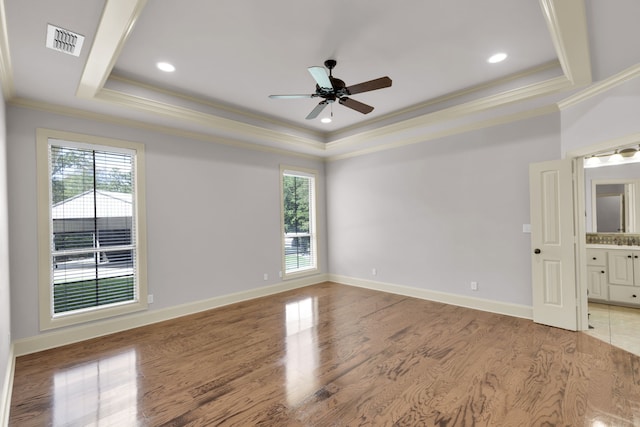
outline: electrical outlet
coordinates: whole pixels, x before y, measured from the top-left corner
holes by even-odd
[[[264,273],[263,278],[264,281],[267,281],[268,279],[268,273]]]
[[[474,281],[472,281],[471,284],[471,290],[476,291],[478,290],[478,282]]]
[[[375,276],[377,275],[377,270],[376,268],[372,268],[372,275]]]
[[[154,302],[154,298],[153,294],[148,294],[147,299],[148,304],[152,304]]]

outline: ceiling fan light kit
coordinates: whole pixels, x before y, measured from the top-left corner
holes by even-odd
[[[326,68],[319,66],[312,66],[307,69],[316,82],[316,89],[314,93],[308,95],[304,94],[298,95],[269,95],[273,99],[288,99],[311,98],[319,97],[323,99],[306,117],[307,120],[315,119],[324,109],[329,104],[336,102],[363,114],[367,114],[373,111],[374,107],[360,102],[348,97],[350,95],[376,90],[392,86],[392,80],[387,76],[353,85],[347,87],[343,80],[333,77],[332,72],[333,68],[337,65],[337,60],[329,59],[324,62]]]

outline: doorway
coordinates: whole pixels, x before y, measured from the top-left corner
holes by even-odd
[[[620,265],[612,266],[621,258],[609,252],[629,251],[628,256],[640,253],[639,210],[640,172],[640,148],[637,142],[631,146],[610,147],[587,156],[580,156],[584,161],[583,186],[584,196],[585,228],[580,231],[585,237],[584,253],[600,250],[607,254],[607,259],[602,260],[599,268],[590,267],[591,258],[587,257],[588,275],[584,277],[590,287],[594,286],[593,280],[600,281],[602,295],[592,291],[588,298],[589,328],[585,333],[634,354],[640,355],[640,336],[637,332],[640,327],[640,303],[620,301],[620,291],[640,295],[640,282],[632,280],[623,286],[618,285],[611,276],[615,276],[614,270]]]

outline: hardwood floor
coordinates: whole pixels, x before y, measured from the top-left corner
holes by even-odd
[[[538,325],[531,321],[331,283],[324,283],[31,355],[17,358],[10,419],[10,426],[83,426],[87,425],[144,426],[224,425],[245,426],[387,426],[640,426],[640,358],[590,336]]]

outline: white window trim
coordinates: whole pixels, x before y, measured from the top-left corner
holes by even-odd
[[[317,232],[317,176],[318,174],[316,170],[309,169],[292,166],[281,165],[279,178],[280,182],[280,201],[281,255],[282,263],[281,268],[282,274],[282,278],[286,280],[289,279],[298,278],[315,274],[318,272]],[[312,252],[314,256],[314,266],[312,267],[289,272],[286,271],[285,239],[284,220],[284,189],[283,176],[288,172],[297,175],[313,178],[313,196],[310,202],[310,213],[313,219],[310,223],[310,228]]]
[[[37,187],[38,237],[39,309],[40,331],[94,321],[147,309],[147,258],[145,165],[144,144],[68,132],[46,129],[37,129]],[[84,146],[94,149],[98,146],[113,148],[115,152],[122,149],[135,151],[135,190],[136,198],[134,205],[136,222],[134,226],[137,246],[136,255],[137,301],[56,316],[52,314],[52,291],[51,286],[52,258],[50,194],[51,190],[49,164],[49,140],[58,140],[71,143],[76,146]]]

